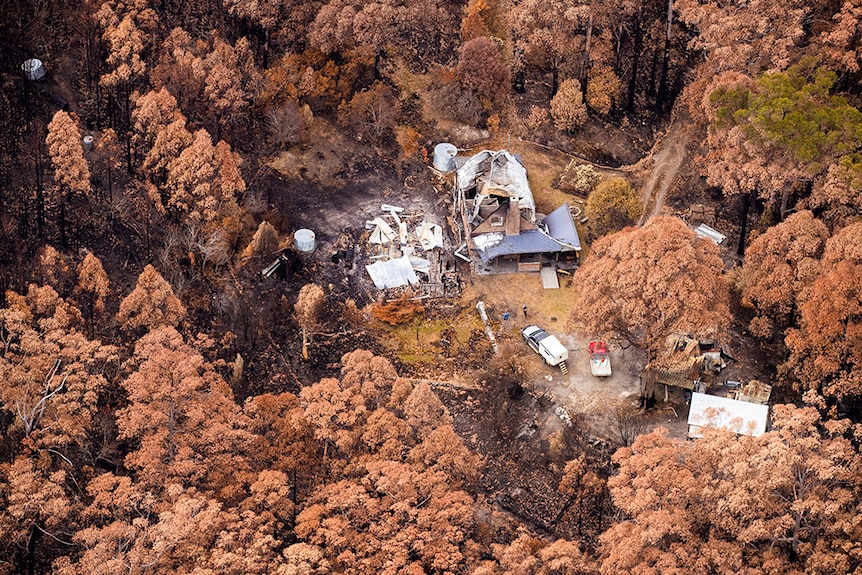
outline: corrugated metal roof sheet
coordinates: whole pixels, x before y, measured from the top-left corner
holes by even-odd
[[[552,253],[576,250],[580,250],[580,241],[567,203],[562,205],[541,221],[547,225],[550,234],[538,229],[526,230],[522,229],[518,235],[488,234],[477,234],[474,238],[477,249],[483,262],[487,262],[501,256],[543,253]]]
[[[487,262],[501,256],[527,254],[560,252],[563,248],[559,242],[538,230],[528,230],[514,236],[507,236],[500,234],[500,241],[478,249],[477,241],[477,249],[483,262]]]
[[[667,385],[689,390],[693,390],[695,385],[695,380],[690,379],[688,372],[674,372],[649,368],[641,371],[640,374],[641,377],[655,377],[655,383]]]
[[[580,250],[581,248],[579,237],[568,203],[564,203],[541,221],[547,226],[550,235],[564,243],[568,244],[576,250]]]
[[[712,228],[706,224],[703,223],[694,229],[698,237],[707,238],[712,240],[717,244],[722,244],[726,238],[726,235],[723,234]]]
[[[693,393],[690,406],[688,421],[689,426],[696,429],[689,431],[689,437],[700,437],[699,428],[708,427],[713,428],[726,429],[739,434],[754,436],[762,435],[766,430],[769,406],[700,393]]]
[[[479,178],[485,177],[484,187],[504,193],[509,197],[517,199],[521,207],[535,212],[535,202],[528,182],[526,169],[518,158],[505,150],[494,151],[484,150],[474,155],[457,169],[456,182],[459,190],[464,191],[477,186]]]
[[[410,285],[417,285],[419,282],[408,255],[403,257],[384,261],[379,261],[370,265],[366,265],[366,269],[371,277],[373,282],[378,289],[385,289]]]
[[[655,383],[678,387],[684,389],[693,390],[695,386],[695,382],[699,377],[700,364],[703,358],[697,357],[685,357],[662,369],[647,366],[640,373],[640,378],[651,377],[655,378]]]

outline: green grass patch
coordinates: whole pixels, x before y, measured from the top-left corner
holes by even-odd
[[[482,324],[477,313],[471,314],[465,312],[452,319],[423,319],[397,326],[380,325],[381,333],[381,343],[393,352],[405,364],[421,365],[432,364],[438,360],[441,350],[438,344],[442,332],[446,329],[452,327],[456,332],[450,348],[454,355],[464,350],[473,330],[482,328]]]

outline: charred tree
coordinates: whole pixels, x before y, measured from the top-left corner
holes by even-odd
[[[661,113],[664,109],[665,104],[667,97],[667,86],[669,63],[672,34],[673,12],[673,0],[668,0],[667,19],[666,33],[661,72],[659,83],[658,94],[656,100],[656,112]]]
[[[643,38],[642,23],[642,15],[643,7],[642,3],[638,8],[633,24],[634,30],[634,43],[631,73],[629,81],[626,110],[630,113],[634,112],[635,99],[640,53],[642,49]]]

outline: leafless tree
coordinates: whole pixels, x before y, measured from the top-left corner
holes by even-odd
[[[62,390],[67,377],[63,377],[61,381],[55,385],[54,382],[62,362],[58,359],[45,377],[44,390],[31,392],[31,381],[27,385],[23,397],[15,400],[15,412],[18,418],[22,423],[27,434],[35,429],[46,409],[48,401],[55,395]]]
[[[276,144],[283,148],[301,141],[305,129],[306,123],[302,110],[296,102],[289,100],[277,108],[270,110],[267,116],[267,126],[272,137]]]

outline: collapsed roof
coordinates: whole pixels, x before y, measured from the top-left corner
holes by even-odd
[[[401,257],[373,263],[365,266],[376,288],[381,290],[409,285],[414,286],[419,284],[419,280],[415,272],[410,259],[407,255]]]
[[[469,197],[469,192],[474,189],[477,196],[487,197],[492,196],[505,197],[517,201],[520,208],[528,211],[530,215],[530,221],[535,221],[535,203],[528,182],[526,169],[518,159],[506,150],[494,151],[485,150],[472,156],[457,170],[455,179],[457,191],[465,197]]]

